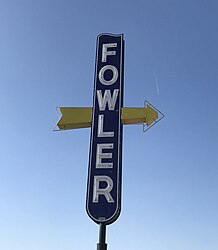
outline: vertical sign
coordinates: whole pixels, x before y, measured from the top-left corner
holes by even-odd
[[[122,132],[121,115],[123,104],[123,70],[124,44],[123,35],[101,34],[97,37],[96,59],[94,88],[92,126],[91,133],[90,150],[89,163],[86,206],[87,212],[90,218],[97,223],[109,224],[115,221],[119,216],[121,208],[121,182],[122,160]]]

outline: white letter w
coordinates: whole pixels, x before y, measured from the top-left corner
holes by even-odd
[[[102,92],[101,90],[97,90],[97,95],[99,107],[100,111],[105,111],[106,105],[108,102],[108,106],[109,110],[114,110],[116,103],[117,98],[119,90],[120,89],[114,89],[113,95],[111,98],[111,94],[110,90],[105,90],[103,98],[102,96]]]

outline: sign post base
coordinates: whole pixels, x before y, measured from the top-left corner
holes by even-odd
[[[97,245],[97,250],[107,250],[107,244],[103,244],[99,243]]]
[[[99,233],[99,243],[97,245],[97,250],[107,250],[107,244],[105,243],[106,235],[106,225],[104,224],[100,224]]]

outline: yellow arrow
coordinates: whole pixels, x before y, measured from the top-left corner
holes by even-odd
[[[92,108],[88,107],[60,107],[59,109],[62,115],[57,124],[58,128],[62,130],[69,129],[84,128],[91,127],[92,113]]]
[[[71,129],[82,128],[86,128],[91,127],[92,115],[92,108],[88,107],[60,107],[59,109],[62,115],[57,124],[58,128],[61,130]],[[158,113],[152,107],[147,104],[145,108],[122,108],[122,114],[121,116],[122,124],[133,124],[146,123],[147,125],[148,126],[158,118]]]
[[[147,104],[145,108],[123,108],[122,111],[122,124],[135,124],[146,123],[147,125],[148,126],[156,120],[158,119],[158,113],[152,107]]]

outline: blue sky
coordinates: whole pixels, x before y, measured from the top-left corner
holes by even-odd
[[[89,149],[90,129],[58,132],[52,131],[57,121],[56,106],[92,106],[94,75],[96,38],[98,34],[107,32],[117,34],[124,33],[125,44],[125,84],[124,107],[142,107],[145,99],[161,110],[165,115],[164,119],[146,133],[142,133],[142,125],[124,126],[123,155],[123,178],[122,211],[118,220],[108,227],[107,234],[108,249],[119,250],[147,249],[152,250],[218,250],[218,154],[217,115],[218,75],[217,71],[218,59],[218,25],[217,21],[218,9],[218,2],[211,0],[195,0],[103,1],[11,0],[0,0],[0,94],[1,116],[0,147],[1,151],[0,164],[0,250],[80,250],[95,249],[98,238],[98,226],[90,220],[85,211],[85,203],[87,172]]]

